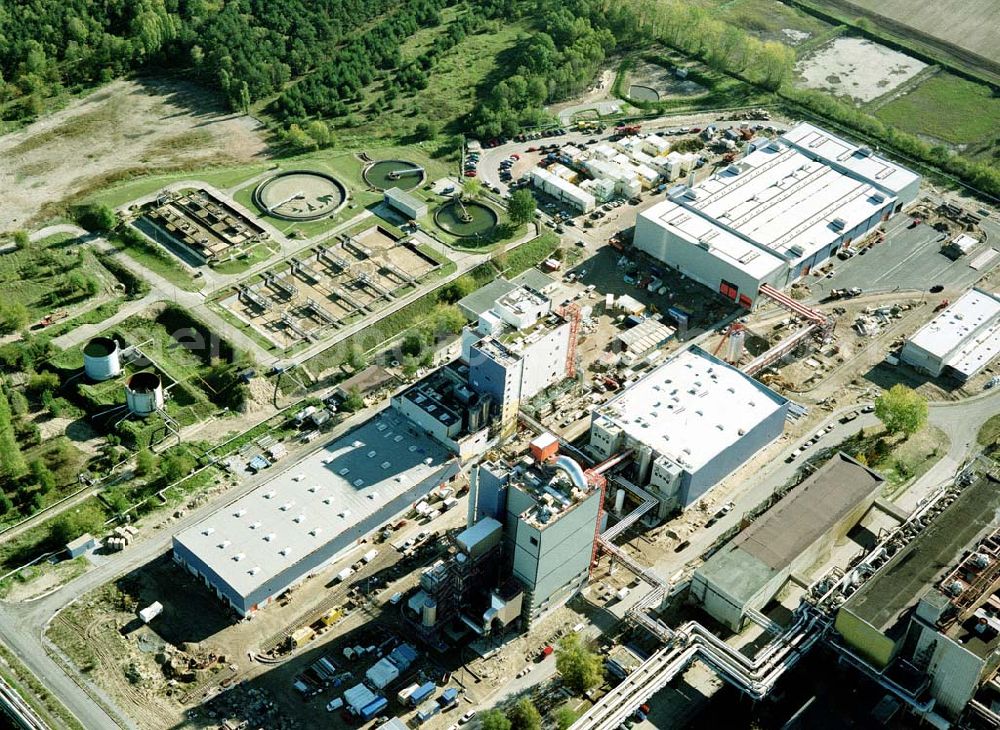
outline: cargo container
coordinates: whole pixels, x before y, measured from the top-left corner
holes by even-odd
[[[399,676],[399,668],[391,661],[387,658],[381,659],[368,669],[365,675],[370,685],[376,689],[383,689],[396,680]]]
[[[337,582],[344,582],[353,575],[353,568],[348,567],[339,572],[336,577]]]
[[[417,710],[416,717],[419,723],[424,723],[433,717],[441,711],[441,706],[435,700],[429,700],[418,707]]]
[[[372,549],[364,554],[363,559],[364,563],[370,563],[378,556],[379,552],[377,549]]]
[[[373,719],[388,706],[388,702],[386,698],[380,696],[362,708],[358,714],[365,721]]]
[[[458,689],[454,688],[447,688],[438,699],[438,703],[441,707],[443,709],[449,708],[457,704],[458,698]]]
[[[436,686],[433,682],[427,682],[422,685],[410,695],[408,702],[411,706],[415,706],[427,699],[434,693]]]

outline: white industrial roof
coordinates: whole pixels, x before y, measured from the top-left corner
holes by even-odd
[[[377,416],[243,496],[231,502],[197,524],[180,532],[173,538],[197,556],[238,593],[246,597],[269,580],[322,547],[351,531],[356,532],[344,547],[366,530],[365,520],[424,482],[428,490],[434,487],[451,454],[391,410],[384,410]]]
[[[576,185],[556,175],[541,167],[536,167],[531,170],[531,174],[537,179],[547,183],[558,189],[575,201],[582,203],[596,204],[596,200],[592,195]]]
[[[891,192],[898,193],[908,186],[919,180],[919,175],[908,169],[872,153],[869,149],[857,146],[809,123],[801,123],[782,135],[782,139],[833,165],[842,167],[882,188]]]
[[[642,354],[660,346],[672,337],[676,330],[656,319],[648,318],[639,324],[618,334],[616,339],[630,352]]]
[[[783,407],[786,400],[737,369],[697,348],[690,348],[670,359],[599,409],[598,413],[620,428],[630,437],[646,445],[690,472],[696,471],[739,440],[744,434]]]
[[[760,281],[785,264],[783,259],[758,247],[701,216],[686,209],[671,200],[664,200],[643,211],[639,216],[653,221],[657,225],[670,231],[674,236],[693,245],[705,247],[716,257]]]
[[[974,375],[1000,352],[1000,295],[978,289],[971,289],[917,332],[910,340],[912,344],[940,359],[946,365],[965,375]]]
[[[794,261],[810,256],[856,226],[867,221],[886,205],[890,197],[869,184],[846,175],[821,162],[812,160],[796,150],[776,142],[771,142],[693,188],[673,197],[678,202],[772,252]]]

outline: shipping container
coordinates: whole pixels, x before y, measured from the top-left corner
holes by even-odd
[[[413,692],[408,699],[408,703],[412,706],[418,705],[418,704],[427,699],[434,693],[436,686],[433,682],[426,682]]]
[[[383,697],[379,696],[373,701],[361,709],[359,713],[360,717],[366,721],[370,720],[375,717],[388,706],[388,701]]]

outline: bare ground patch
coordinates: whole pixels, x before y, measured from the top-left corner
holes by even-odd
[[[183,81],[147,80],[117,80],[63,109],[15,133],[0,138],[0,183],[5,203],[0,209],[0,233],[26,227],[70,200],[112,182],[154,171],[191,169],[217,164],[236,164],[264,157],[267,149],[257,122],[248,116],[229,113],[217,105],[211,94]]]

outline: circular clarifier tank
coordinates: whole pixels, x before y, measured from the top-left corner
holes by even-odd
[[[369,186],[381,190],[386,190],[394,187],[403,190],[410,190],[421,184],[426,176],[423,168],[415,163],[405,160],[393,160],[376,161],[367,166],[363,172],[364,179]]]
[[[499,216],[496,211],[486,204],[475,201],[463,201],[456,198],[437,209],[434,218],[437,225],[445,231],[455,236],[466,238],[487,236],[495,229],[499,222]]]
[[[347,195],[345,186],[332,176],[321,172],[305,170],[295,170],[280,173],[264,181],[254,190],[253,197],[254,203],[265,213],[281,219],[297,221],[309,221],[324,218],[337,212],[346,201]]]

